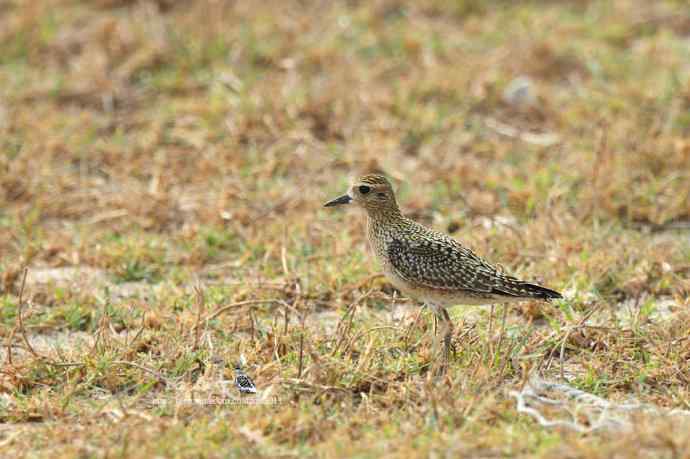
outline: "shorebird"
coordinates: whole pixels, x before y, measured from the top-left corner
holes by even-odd
[[[446,308],[457,304],[478,305],[513,302],[536,299],[548,300],[562,298],[561,293],[532,283],[523,281],[506,274],[451,237],[422,225],[401,215],[392,186],[383,175],[369,174],[361,177],[353,183],[346,194],[325,203],[325,207],[353,204],[365,210],[367,217],[367,239],[387,278],[396,288],[406,295],[421,302],[430,308],[441,326],[444,348],[442,369],[445,369],[452,343],[453,326]]]

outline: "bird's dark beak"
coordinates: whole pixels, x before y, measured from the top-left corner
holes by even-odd
[[[350,196],[346,194],[330,201],[324,204],[324,207],[329,207],[339,205],[348,204],[353,200]]]

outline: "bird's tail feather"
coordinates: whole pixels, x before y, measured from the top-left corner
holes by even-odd
[[[529,298],[542,299],[546,300],[563,298],[563,296],[558,292],[538,285],[525,282],[518,281],[509,283],[496,289],[498,293],[509,296],[520,298]]]

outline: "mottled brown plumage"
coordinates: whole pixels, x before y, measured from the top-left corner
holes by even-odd
[[[558,292],[507,275],[452,238],[404,217],[399,210],[391,184],[383,175],[369,174],[357,179],[346,195],[326,203],[328,207],[341,204],[353,203],[365,209],[367,214],[367,234],[368,240],[387,277],[393,285],[407,295],[430,306],[446,329],[445,336],[446,354],[450,345],[451,324],[445,307],[457,304],[487,304],[535,299],[547,300],[562,297]]]

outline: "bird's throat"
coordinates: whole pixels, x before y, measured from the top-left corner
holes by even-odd
[[[382,224],[393,224],[403,220],[403,217],[398,207],[394,206],[395,207],[382,207],[368,208],[366,209],[368,222],[373,225]]]

